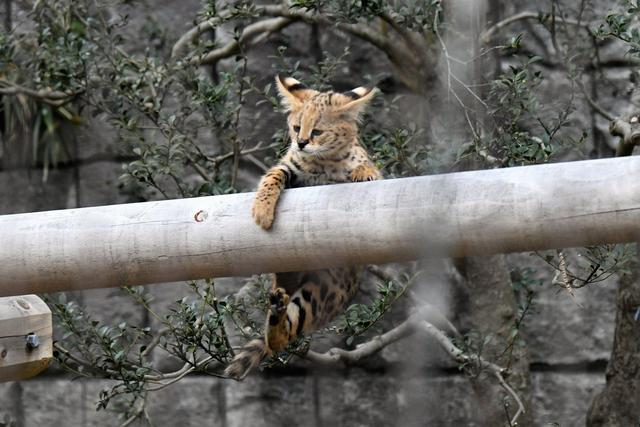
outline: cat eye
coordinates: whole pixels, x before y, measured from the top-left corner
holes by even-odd
[[[313,129],[311,133],[311,136],[320,136],[323,132],[322,130],[314,129]]]
[[[299,133],[300,131],[300,126],[293,126],[293,128],[294,132]]]

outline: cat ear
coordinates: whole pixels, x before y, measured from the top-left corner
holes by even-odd
[[[310,89],[305,85],[292,77],[282,77],[279,75],[275,77],[278,91],[287,110],[290,111],[300,108],[304,102],[306,100],[318,93],[317,91]]]
[[[338,104],[334,107],[333,111],[340,114],[350,114],[354,119],[358,119],[360,115],[364,110],[367,105],[379,91],[377,88],[358,87],[347,92],[341,93],[339,97],[335,97]]]

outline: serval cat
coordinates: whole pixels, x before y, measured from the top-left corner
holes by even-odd
[[[295,79],[277,76],[276,82],[279,93],[288,112],[288,126],[291,143],[289,149],[276,166],[272,167],[261,179],[252,208],[252,215],[258,225],[268,231],[274,221],[277,202],[283,189],[288,188],[382,179],[381,174],[358,139],[358,123],[364,108],[375,95],[378,90],[361,87],[342,93],[330,91],[320,92],[309,88]],[[303,272],[277,273],[270,292],[270,306],[265,327],[264,339],[250,341],[232,361],[225,371],[227,376],[240,380],[265,357],[283,349],[291,342],[304,334],[320,329],[343,311],[357,290],[363,267],[355,266]]]

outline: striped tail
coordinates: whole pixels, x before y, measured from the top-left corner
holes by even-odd
[[[238,380],[244,379],[249,372],[257,367],[265,356],[267,352],[264,339],[256,339],[251,341],[246,345],[242,349],[232,360],[225,370],[225,376]]]

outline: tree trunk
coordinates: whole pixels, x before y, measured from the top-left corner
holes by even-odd
[[[515,390],[525,406],[525,412],[518,420],[518,426],[532,426],[531,407],[531,387],[528,354],[525,346],[514,344],[511,335],[518,312],[514,293],[504,255],[497,255],[489,257],[477,257],[461,259],[457,263],[458,269],[465,279],[461,289],[463,293],[459,301],[458,311],[462,329],[468,332],[473,331],[471,335],[476,345],[481,348],[481,357],[502,367],[508,367],[511,372],[506,381]],[[518,405],[499,384],[495,378],[487,372],[481,372],[470,380],[475,392],[475,407],[478,411],[476,417],[484,426],[510,426],[510,420],[518,409]]]
[[[637,319],[637,312],[640,306],[640,266],[635,265],[631,274],[625,274],[620,278],[617,299],[617,309],[615,333],[613,348],[606,372],[606,385],[604,390],[594,398],[588,413],[587,422],[587,427],[618,427],[637,426],[640,419],[640,323]]]

